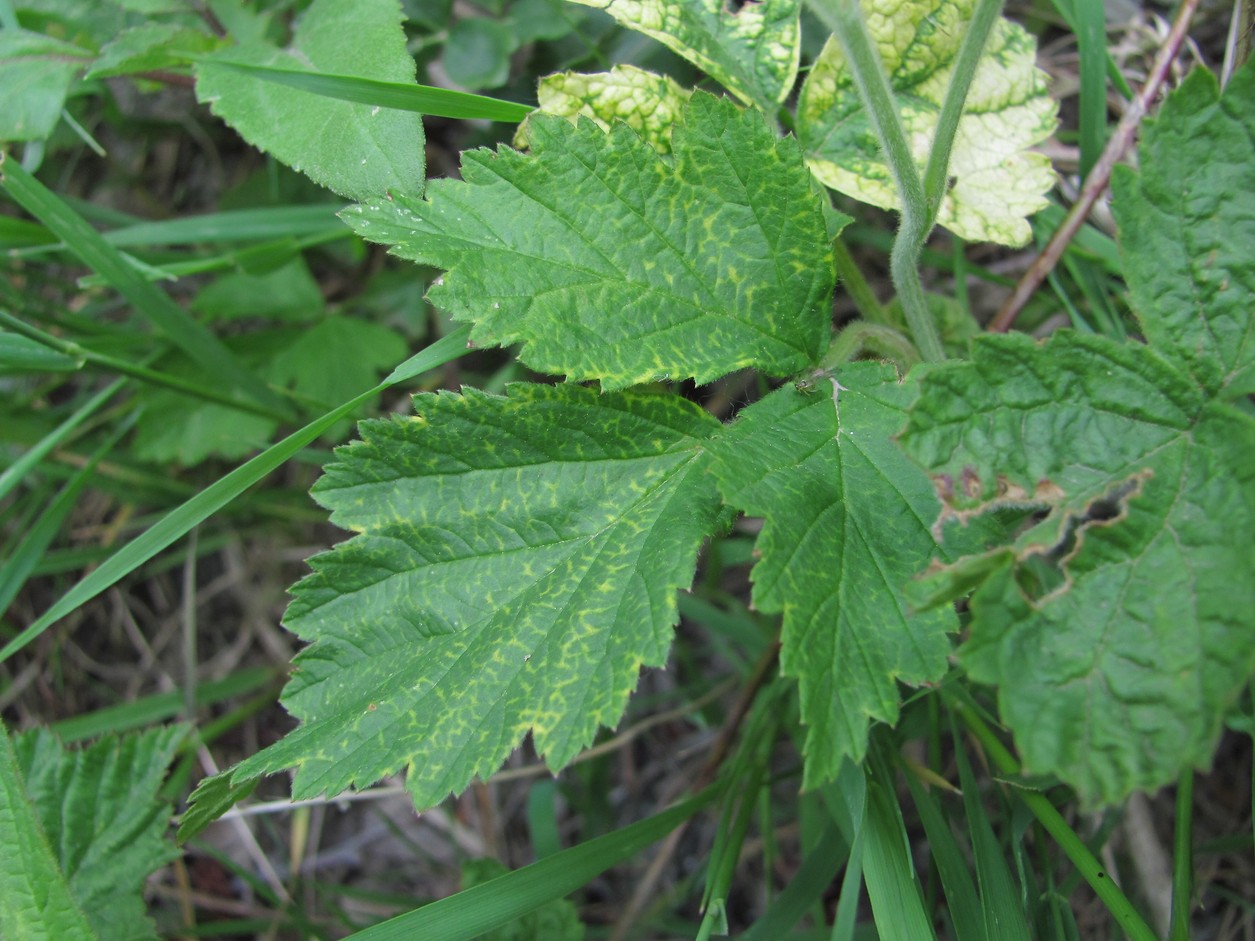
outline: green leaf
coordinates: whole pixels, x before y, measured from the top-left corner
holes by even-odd
[[[202,780],[197,786],[189,799],[189,808],[182,816],[177,834],[178,842],[184,843],[200,834],[213,822],[242,800],[248,797],[256,788],[259,780],[253,779],[237,783],[232,781],[230,772],[222,772]]]
[[[4,88],[4,104],[0,111],[0,141],[40,140],[49,136],[58,122],[68,89],[75,73],[89,62],[88,53],[78,46],[36,33],[18,29],[0,29],[0,88]]]
[[[1113,200],[1132,300],[1147,339],[1161,353],[1179,360],[1205,390],[1231,398],[1255,392],[1255,334],[1250,313],[1255,306],[1255,269],[1250,262],[1255,226],[1250,194],[1255,191],[1255,64],[1249,64],[1235,74],[1221,96],[1216,78],[1204,69],[1195,70],[1166,101],[1157,118],[1144,122],[1140,147],[1141,174],[1121,166],[1116,169]]]
[[[939,504],[927,476],[903,455],[891,439],[915,393],[915,382],[898,383],[893,367],[860,362],[841,369],[835,380],[819,379],[811,387],[787,385],[743,411],[735,424],[710,446],[713,473],[728,503],[765,521],[755,549],[760,558],[753,571],[755,606],[766,612],[784,612],[780,667],[799,682],[803,723],[806,727],[804,786],[810,789],[836,777],[844,757],[863,759],[871,721],[895,722],[899,712],[898,680],[917,685],[943,676],[951,646],[947,634],[958,629],[957,619],[950,608],[912,613],[900,589],[938,553],[930,527]]]
[[[1088,804],[1116,802],[1132,791],[1168,784],[1186,767],[1207,767],[1226,713],[1255,669],[1255,450],[1255,420],[1225,405],[1208,400],[1181,371],[1146,348],[1063,331],[1041,345],[1022,335],[978,338],[971,363],[948,363],[928,373],[901,439],[906,450],[932,472],[947,515],[967,519],[1001,506],[1037,507],[1050,512],[1011,546],[965,560],[929,578],[936,599],[954,597],[973,589],[971,637],[959,653],[972,678],[999,686],[999,706],[1031,773],[1058,773]]]
[[[799,62],[800,39],[799,16],[800,0],[759,0],[739,4],[718,0],[572,0],[605,11],[624,26],[651,37],[708,73],[744,102],[771,114],[793,88]]]
[[[28,795],[7,730],[0,724],[0,795],[0,843],[6,850],[0,854],[0,936],[23,941],[90,941],[97,937],[71,892]]]
[[[212,457],[235,460],[264,449],[276,429],[277,421],[214,403],[197,400],[162,388],[145,395],[145,410],[137,421],[133,447],[136,458],[160,464],[174,464],[184,467],[193,467]]]
[[[194,466],[213,456],[234,460],[264,448],[278,425],[275,419],[162,387],[146,386],[138,391],[144,407],[137,421],[132,447],[136,458],[157,463],[175,463],[185,467]],[[283,345],[296,335],[296,331],[256,331],[231,338],[228,345],[252,369],[262,375]],[[214,388],[215,376],[176,352],[161,362],[162,371],[180,376],[198,387]]]
[[[163,837],[171,808],[156,797],[185,729],[172,727],[119,737],[108,736],[80,750],[65,750],[50,731],[41,728],[16,737],[14,749],[27,796],[72,896],[95,932],[102,938],[127,939],[156,938],[154,927],[146,915],[141,890],[148,875],[177,855]],[[24,937],[20,930],[11,937]]]
[[[620,65],[605,73],[562,72],[543,77],[537,86],[540,111],[575,120],[580,114],[589,117],[606,131],[615,120],[623,121],[663,154],[671,153],[671,131],[681,118],[692,92],[668,77],[649,72],[630,65]],[[515,138],[516,146],[526,146],[529,119],[520,126]]]
[[[701,445],[718,426],[716,420],[680,397],[640,392],[601,395],[582,386],[515,385],[505,398],[477,392],[418,396],[415,416],[361,423],[362,440],[342,449],[313,492],[337,523],[360,535],[310,562],[315,572],[297,585],[284,623],[312,645],[300,654],[283,702],[304,724],[286,738],[238,766],[235,782],[295,765],[294,795],[333,794],[407,767],[409,788],[419,806],[429,806],[494,770],[528,731],[552,768],[562,767],[591,740],[600,726],[616,724],[641,667],[664,663],[676,615],[675,590],[691,581],[697,548],[716,524],[718,501],[704,472]]]
[[[470,91],[498,87],[505,84],[509,76],[510,57],[516,48],[516,41],[511,31],[505,24],[483,18],[460,19],[449,31],[443,48],[442,59],[446,73],[453,82]]]
[[[582,21],[591,14],[571,10],[564,0],[515,0],[510,5],[506,21],[519,44],[530,43],[539,40],[558,40],[574,32]]]
[[[954,180],[940,207],[937,222],[966,239],[1023,246],[1032,238],[1027,217],[1047,205],[1044,194],[1053,186],[1054,176],[1047,157],[1027,151],[1054,133],[1057,106],[1047,93],[1047,76],[1035,67],[1035,42],[1021,27],[1001,19],[993,31],[969,92],[952,151],[949,173]],[[941,106],[974,0],[874,0],[862,3],[869,30],[890,79],[910,148],[921,170],[926,166]],[[798,103],[798,133],[816,176],[833,189],[882,208],[900,208],[897,190],[835,36],[827,43],[807,77]]]
[[[359,390],[376,382],[385,371],[403,358],[406,352],[406,342],[395,332],[373,323],[345,316],[332,316],[303,331],[276,356],[270,368],[270,374],[275,382],[317,402],[328,404],[339,403]]]
[[[191,307],[210,321],[225,321],[262,318],[281,321],[298,322],[315,320],[321,316],[325,307],[322,292],[302,258],[297,257],[281,267],[264,273],[233,272],[216,279],[197,294]]]
[[[359,200],[388,193],[421,193],[424,175],[424,138],[421,120],[416,114],[331,99],[258,79],[228,65],[232,62],[348,75],[393,82],[414,83],[416,64],[406,48],[401,12],[395,0],[366,0],[348,5],[332,0],[314,0],[298,21],[290,47],[285,51],[259,42],[241,44],[197,63],[197,96],[255,146],[338,193]]]
[[[761,116],[705,94],[695,94],[673,134],[674,157],[664,158],[622,123],[606,133],[593,124],[540,115],[528,124],[534,154],[480,150],[463,153],[462,181],[433,181],[426,199],[376,200],[342,214],[362,237],[394,245],[394,254],[449,270],[430,292],[430,300],[462,320],[476,320],[473,338],[480,345],[521,343],[520,359],[535,369],[576,379],[597,379],[609,390],[668,376],[707,382],[746,366],[775,375],[791,375],[816,362],[828,342],[833,266],[821,204],[794,142],[776,138]]]
[[[218,45],[219,40],[205,32],[172,23],[147,23],[127,30],[105,45],[85,77],[89,79],[184,67],[189,56],[207,53]]]

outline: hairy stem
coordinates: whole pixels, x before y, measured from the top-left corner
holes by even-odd
[[[978,0],[953,66],[953,71],[942,106],[923,180],[924,191],[929,210],[928,225],[930,230],[948,186],[948,174],[951,152],[966,99],[989,36],[1001,13],[1004,0]],[[920,248],[928,234],[926,230],[920,241]]]
[[[851,361],[865,351],[870,351],[894,362],[903,375],[920,361],[920,354],[906,337],[893,327],[862,321],[855,321],[844,328],[833,340],[821,364],[821,368],[828,369]]]
[[[944,353],[928,308],[918,270],[918,252],[932,225],[925,190],[900,121],[889,82],[878,54],[867,31],[857,0],[820,0],[814,6],[824,8],[844,51],[860,95],[882,148],[902,204],[901,222],[891,256],[891,277],[905,314],[910,334],[924,359],[934,361],[944,359]]]
[[[937,361],[946,358],[929,309],[918,270],[919,254],[932,228],[948,185],[948,171],[951,151],[966,97],[987,39],[1001,11],[1002,0],[979,0],[959,51],[942,109],[925,172],[921,178],[900,121],[889,82],[866,27],[857,0],[813,0],[812,7],[834,31],[846,56],[859,93],[882,148],[902,204],[901,223],[891,256],[891,276],[903,308],[911,336],[924,361]]]
[[[866,279],[857,265],[848,247],[843,239],[837,237],[832,243],[836,273],[841,283],[864,321],[890,326],[891,321],[883,307],[879,302]]]

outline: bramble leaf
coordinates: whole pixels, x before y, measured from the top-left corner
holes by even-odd
[[[537,370],[581,380],[598,379],[606,390],[666,377],[706,382],[750,366],[772,375],[791,375],[816,362],[828,343],[833,265],[821,200],[794,141],[777,139],[760,114],[741,111],[730,101],[695,93],[673,133],[674,156],[664,158],[623,123],[605,133],[593,123],[537,114],[529,123],[531,156],[506,148],[463,153],[462,181],[434,180],[424,201],[399,197],[345,210],[343,217],[362,237],[394,245],[393,254],[449,270],[429,298],[459,320],[475,320],[474,341],[483,345],[521,343],[520,359]]]
[[[804,783],[809,789],[835,777],[845,757],[862,760],[871,721],[895,722],[900,708],[897,681],[920,685],[944,675],[951,646],[947,635],[959,626],[950,607],[911,612],[900,589],[939,551],[930,528],[939,506],[928,477],[901,453],[891,438],[915,393],[914,381],[900,383],[892,366],[858,362],[842,369],[834,380],[822,379],[800,390],[788,384],[745,410],[725,434],[711,444],[712,471],[727,502],[748,514],[764,518],[753,576],[755,606],[766,612],[784,612],[781,655],[782,672],[798,678],[806,734]]]
[[[37,941],[70,938],[92,941],[98,937],[72,894],[28,796],[7,731],[0,724],[0,843],[6,850],[0,857],[0,935],[27,938]]]
[[[0,895],[0,924],[18,929],[11,937],[96,937],[133,940],[157,937],[140,894],[146,876],[177,855],[163,838],[171,808],[156,797],[185,730],[173,727],[119,737],[107,737],[79,750],[66,750],[51,732],[41,728],[14,737],[13,752],[24,801],[56,867],[35,893],[47,903],[66,888],[81,916],[64,908],[64,895],[53,910],[37,903],[22,914],[9,905],[30,905],[30,897],[9,896],[13,884]],[[15,844],[6,839],[5,857],[36,872],[37,854],[14,853]],[[87,936],[69,927],[84,916],[96,934]],[[14,916],[23,919],[15,925],[6,920]]]
[[[539,113],[558,115],[575,120],[578,115],[589,117],[605,131],[616,119],[627,124],[661,153],[671,153],[671,131],[680,120],[691,93],[669,77],[649,72],[630,65],[620,65],[605,73],[562,72],[543,77],[538,88]],[[526,147],[530,116],[519,127],[515,137],[516,146]]]
[[[221,41],[208,32],[173,22],[148,22],[127,29],[105,44],[84,78],[91,79],[183,67],[190,57],[206,53],[217,47]]]
[[[1140,147],[1142,172],[1121,166],[1115,169],[1113,204],[1133,303],[1148,340],[1160,353],[1178,359],[1204,389],[1227,398],[1255,392],[1255,267],[1251,263],[1251,247],[1255,242],[1255,212],[1248,197],[1255,189],[1255,69],[1251,64],[1237,71],[1221,96],[1217,79],[1203,68],[1192,73],[1165,103],[1158,117],[1144,122]]]
[[[1002,19],[994,28],[970,89],[954,143],[949,170],[953,182],[940,207],[937,222],[966,239],[1025,245],[1032,235],[1026,217],[1046,206],[1045,194],[1055,183],[1048,158],[1027,150],[1054,133],[1057,106],[1047,91],[1047,76],[1035,67],[1035,41],[1019,26]],[[940,109],[975,0],[875,0],[863,3],[867,25],[890,79],[911,150],[921,168],[927,163]],[[900,208],[897,190],[835,36],[828,41],[807,77],[798,102],[798,134],[816,176],[831,188],[881,208]]]
[[[571,0],[577,3],[606,11],[622,25],[653,38],[702,69],[745,102],[771,114],[791,91],[797,74],[800,53],[799,0],[758,0],[737,5],[721,0]]]
[[[90,53],[79,46],[37,33],[15,28],[0,29],[0,87],[5,88],[5,105],[0,110],[0,141],[21,141],[42,139],[49,136],[60,119],[64,102],[75,73],[90,62]]]
[[[560,768],[593,739],[598,727],[617,723],[641,666],[664,663],[676,617],[675,591],[692,579],[697,549],[715,525],[719,502],[704,467],[703,441],[719,427],[716,420],[680,397],[641,392],[603,394],[581,386],[514,385],[505,398],[478,392],[417,396],[416,416],[361,423],[362,440],[343,448],[312,492],[332,511],[334,521],[360,535],[311,561],[314,572],[295,587],[285,624],[312,644],[298,656],[283,702],[303,724],[279,743],[240,764],[233,782],[295,766],[294,795],[334,794],[407,767],[409,788],[419,806],[429,806],[494,770],[528,731],[551,767]]]
[[[945,506],[943,514],[970,518],[1001,505],[1041,507],[1049,514],[1010,545],[930,575],[934,601],[962,595],[973,588],[971,637],[959,653],[972,678],[999,686],[999,706],[1030,772],[1057,773],[1089,804],[1116,802],[1132,791],[1168,784],[1186,767],[1207,767],[1226,713],[1255,668],[1255,419],[1205,396],[1190,379],[1152,349],[1063,331],[1041,345],[1022,335],[978,338],[972,345],[972,362],[946,364],[928,373],[901,439],[906,450],[932,472]]]
[[[341,195],[360,200],[389,193],[421,193],[424,185],[424,134],[420,115],[328,98],[279,84],[257,80],[256,76],[230,66],[230,62],[328,73],[395,82],[415,82],[416,64],[407,50],[401,10],[396,0],[368,0],[347,5],[333,0],[314,0],[299,18],[290,47],[285,50],[260,42],[245,42],[200,61],[196,67],[198,99],[239,132],[250,143]]]

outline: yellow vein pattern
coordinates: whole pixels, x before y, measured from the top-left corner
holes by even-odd
[[[891,441],[914,394],[914,384],[899,384],[893,367],[859,362],[842,369],[835,380],[822,378],[804,392],[789,384],[744,411],[729,432],[711,446],[713,474],[728,503],[765,521],[756,548],[761,557],[753,572],[755,605],[762,610],[784,614],[781,657],[782,670],[799,681],[802,720],[807,726],[804,780],[808,788],[834,778],[846,756],[858,761],[864,755],[871,721],[896,722],[899,710],[898,680],[917,685],[943,676],[951,646],[946,634],[959,626],[951,609],[912,612],[901,590],[939,551],[930,529],[940,507],[929,480]]]
[[[448,271],[429,294],[432,303],[475,325],[473,340],[480,345],[522,344],[520,358],[532,368],[576,380],[597,379],[607,391],[664,377],[705,383],[747,366],[778,376],[795,374],[818,360],[828,342],[833,265],[820,196],[795,141],[778,139],[756,112],[742,112],[730,101],[695,93],[672,135],[673,156],[663,156],[622,122],[605,131],[593,123],[537,114],[528,122],[530,156],[505,148],[464,153],[461,181],[434,181],[426,199],[377,200],[344,212],[345,219],[363,237],[391,245],[394,254]]]
[[[337,793],[405,768],[414,800],[427,807],[493,771],[530,730],[536,748],[556,770],[592,741],[599,727],[616,725],[641,668],[665,663],[676,618],[675,591],[691,582],[698,548],[714,527],[719,505],[700,444],[721,426],[696,406],[676,396],[639,392],[604,394],[579,386],[515,385],[504,397],[475,392],[418,396],[415,416],[362,423],[362,440],[343,448],[313,491],[338,523],[359,535],[310,561],[314,572],[296,586],[284,624],[308,642],[284,695],[285,706],[303,722],[298,730],[241,766],[234,780],[296,766],[295,794]]]

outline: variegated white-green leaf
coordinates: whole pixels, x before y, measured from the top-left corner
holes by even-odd
[[[938,223],[969,240],[1023,245],[1032,237],[1027,217],[1045,206],[1045,195],[1055,180],[1047,157],[1027,150],[1048,138],[1055,130],[1057,105],[1047,92],[1047,76],[1035,66],[1035,41],[1019,26],[1002,19],[995,26],[969,92],[953,148],[950,166],[951,186],[940,208]],[[975,0],[870,0],[863,4],[867,25],[890,79],[911,150],[922,169],[928,158],[941,106]],[[882,208],[900,208],[897,191],[837,41],[830,39],[807,77],[798,107],[798,132],[815,175],[833,189]]]
[[[788,95],[797,76],[800,42],[799,16],[800,0],[767,0],[737,4],[719,0],[571,0],[576,3],[604,10],[623,25],[657,40],[711,75],[745,103],[754,104],[769,112]]]
[[[539,111],[574,119],[581,115],[589,117],[605,130],[616,120],[626,123],[661,153],[671,153],[671,129],[678,123],[691,92],[670,78],[628,65],[622,65],[604,73],[562,72],[541,78],[538,87]],[[516,147],[528,146],[528,121],[520,125],[514,141]]]

